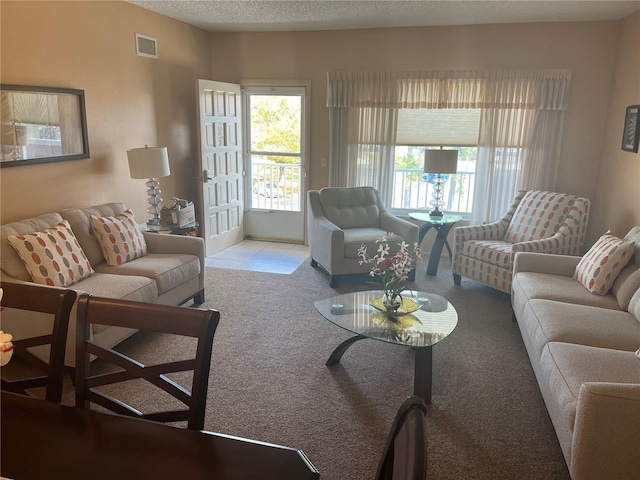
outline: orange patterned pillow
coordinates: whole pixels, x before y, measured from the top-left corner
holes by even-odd
[[[33,281],[38,284],[61,287],[68,287],[91,275],[94,271],[71,229],[69,223],[65,220],[55,227],[31,234],[9,236],[7,240],[16,251],[22,260]]]
[[[581,259],[576,268],[573,278],[579,281],[591,292],[600,295],[607,295],[617,277],[633,256],[634,250],[634,243],[623,240],[613,235],[609,231],[601,237]]]
[[[146,243],[131,210],[128,209],[120,214],[110,217],[99,217],[91,216],[91,222],[94,234],[97,238],[99,242],[104,256],[109,266],[116,266],[130,261],[148,254]]]

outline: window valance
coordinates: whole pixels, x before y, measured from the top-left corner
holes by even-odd
[[[562,69],[545,69],[541,70],[469,71],[424,71],[390,72],[328,72],[327,107],[385,108],[400,109],[459,109],[468,108],[517,109],[528,108],[542,110],[567,110],[571,71]]]

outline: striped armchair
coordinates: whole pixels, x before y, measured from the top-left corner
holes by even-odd
[[[515,254],[520,251],[570,255],[579,255],[585,236],[589,216],[590,200],[572,195],[560,193],[531,190],[533,191],[519,191],[508,211],[501,219],[493,223],[481,225],[458,227],[454,229],[453,275],[455,284],[460,285],[462,276],[475,280],[507,293],[511,293],[512,271]]]

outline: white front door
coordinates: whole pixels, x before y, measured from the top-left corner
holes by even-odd
[[[202,219],[201,232],[206,244],[206,256],[244,240],[243,222],[244,204],[242,135],[241,90],[239,85],[198,79],[200,129],[199,130],[200,156],[202,186],[201,191]]]

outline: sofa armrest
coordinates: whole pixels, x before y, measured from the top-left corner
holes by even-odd
[[[637,478],[640,471],[640,384],[629,384],[591,382],[582,384],[579,394],[573,436],[570,471],[572,480],[594,480],[606,478],[625,479]]]
[[[200,290],[204,290],[205,266],[205,243],[203,238],[197,237],[180,235],[162,234],[151,232],[142,232],[150,254],[190,254],[198,257],[200,262],[200,272],[199,276]]]
[[[161,234],[152,232],[142,232],[149,251],[150,253],[159,254],[192,254],[204,259],[205,253],[204,242],[203,238],[190,236]]]
[[[418,240],[419,228],[416,224],[386,212],[381,212],[380,221],[381,228],[388,232],[392,232],[404,238],[411,250]]]
[[[560,255],[530,252],[516,252],[513,266],[513,275],[522,272],[542,273],[554,275],[571,277],[574,273],[577,265],[582,258],[578,256]]]
[[[501,220],[495,222],[479,225],[475,225],[459,226],[454,228],[454,236],[456,243],[458,242],[463,243],[470,240],[482,240],[503,239],[505,234],[507,225]]]
[[[320,216],[309,219],[309,237],[310,253],[313,259],[321,264],[331,272],[336,270],[337,264],[344,261],[344,231],[333,223],[323,216]],[[336,252],[342,252],[337,255]]]
[[[314,190],[308,191],[308,200],[307,204],[308,212],[307,220],[308,224],[308,238],[310,254],[311,258],[319,263],[330,272],[335,271],[333,263],[339,263],[344,261],[344,233],[342,229],[326,218],[319,197],[319,192]],[[332,252],[342,252],[341,256],[337,254],[332,255]]]

